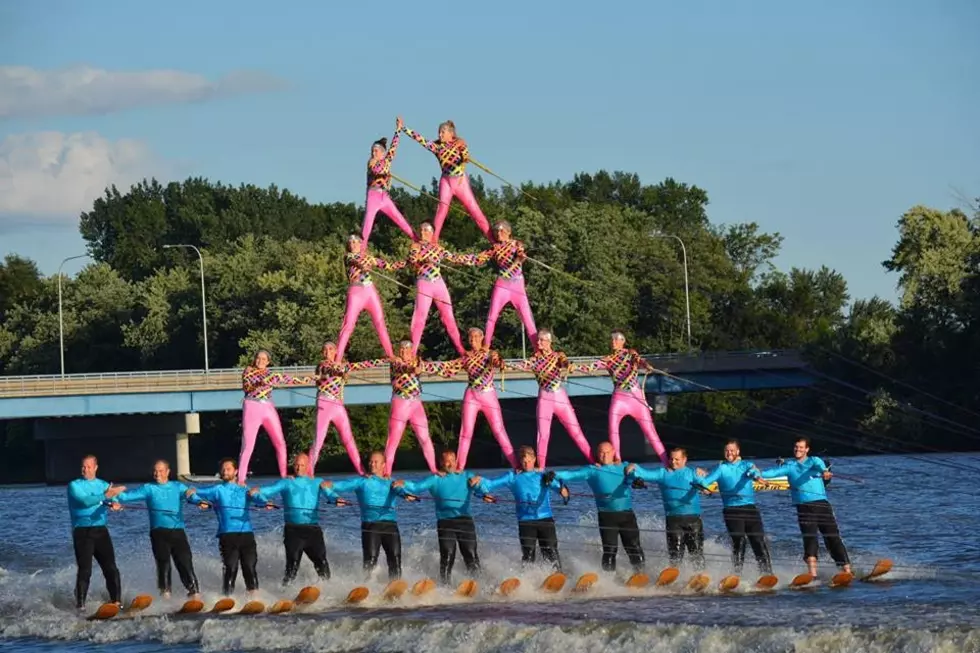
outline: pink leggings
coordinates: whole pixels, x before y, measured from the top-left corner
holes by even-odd
[[[503,308],[509,303],[513,305],[519,314],[533,347],[536,341],[536,329],[531,309],[526,295],[525,284],[523,277],[514,279],[498,278],[495,283],[491,298],[489,311],[485,331],[485,341],[491,344],[496,322]]]
[[[410,225],[395,205],[387,192],[377,189],[368,189],[366,200],[366,209],[362,231],[362,242],[367,243],[372,230],[376,214],[380,211],[391,219],[394,224],[415,241],[415,235]]]
[[[423,403],[420,399],[409,399],[393,396],[391,403],[391,412],[389,420],[388,437],[385,449],[385,457],[386,463],[385,470],[387,475],[391,474],[396,451],[403,435],[407,423],[410,424],[421,447],[426,461],[432,473],[437,473],[434,448],[429,435],[428,425]]]
[[[416,284],[417,289],[415,307],[411,322],[411,338],[413,353],[417,353],[418,348],[433,300],[434,300],[442,322],[452,343],[461,356],[465,353],[461,343],[459,331],[454,317],[452,303],[445,282],[441,277],[433,281],[422,279],[417,279]]]
[[[377,290],[374,285],[350,285],[348,289],[346,308],[344,319],[338,339],[336,359],[339,363],[342,359],[349,339],[352,334],[361,311],[368,311],[384,352],[389,357],[393,356],[393,352],[386,326],[384,312]]]
[[[341,401],[323,396],[317,398],[317,411],[316,438],[309,452],[310,462],[310,477],[314,476],[314,472],[317,461],[331,423],[333,423],[340,437],[342,443],[358,474],[364,473],[359,454],[352,432],[348,415],[344,405]]]
[[[591,464],[595,462],[588,442],[579,424],[575,413],[565,390],[563,388],[556,391],[539,390],[536,412],[537,420],[537,463],[540,468],[545,468],[547,452],[550,436],[552,419],[555,414],[575,443]]]
[[[506,432],[498,399],[495,390],[480,392],[468,387],[464,395],[462,407],[462,419],[457,456],[457,467],[461,472],[465,466],[473,434],[476,419],[479,413],[483,413],[489,424],[492,433],[503,453],[513,468],[518,467],[513,447]]]
[[[247,477],[249,463],[253,452],[260,427],[264,427],[274,447],[277,459],[280,477],[287,477],[287,455],[286,444],[278,414],[272,401],[244,400],[243,405],[243,421],[242,442],[239,459],[238,472],[238,483],[244,483]]]
[[[631,416],[637,421],[645,437],[652,446],[666,467],[668,461],[665,449],[656,431],[650,410],[646,402],[643,392],[638,386],[628,393],[618,390],[613,392],[608,417],[608,423],[609,439],[615,451],[616,457],[621,459],[620,450],[620,423],[625,416]]]
[[[434,219],[434,236],[438,241],[442,226],[448,214],[453,196],[461,202],[480,230],[491,243],[495,242],[490,232],[489,223],[478,204],[471,190],[467,175],[465,173],[459,176],[453,177],[441,176],[439,190],[439,204]]]

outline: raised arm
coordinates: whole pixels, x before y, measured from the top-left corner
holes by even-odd
[[[411,138],[433,153],[437,152],[438,148],[437,144],[433,141],[429,141],[423,136],[417,132],[409,128],[405,127],[404,132]]]

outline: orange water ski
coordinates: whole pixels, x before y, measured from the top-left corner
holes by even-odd
[[[512,577],[504,580],[500,585],[497,590],[500,594],[505,596],[509,595],[518,589],[520,585],[520,579]]]
[[[687,588],[698,592],[702,591],[710,584],[710,577],[706,574],[700,573],[693,576],[687,584]]]
[[[386,600],[392,601],[400,598],[408,588],[407,582],[402,579],[397,579],[390,582],[383,591],[383,598]]]
[[[593,572],[589,572],[582,575],[577,581],[572,591],[580,593],[588,591],[599,579],[598,574]]]
[[[421,596],[435,589],[436,583],[430,578],[425,578],[415,583],[411,591],[414,596]]]
[[[736,575],[729,575],[722,579],[719,584],[719,590],[722,592],[730,592],[737,588],[740,582],[740,577]]]
[[[314,586],[306,586],[301,589],[293,601],[294,604],[299,605],[306,605],[311,604],[317,601],[320,595],[320,590]]]
[[[204,605],[202,601],[194,599],[192,599],[185,602],[177,612],[176,614],[187,614],[198,613],[204,609]]]
[[[790,584],[791,587],[802,587],[807,585],[814,581],[814,577],[808,573],[803,573],[798,575],[793,578]]]
[[[639,589],[645,587],[649,584],[651,579],[647,574],[641,572],[633,574],[626,582],[624,586],[631,588]]]
[[[346,599],[346,603],[359,603],[366,599],[369,594],[369,589],[366,587],[360,586],[352,589]]]
[[[761,589],[772,589],[778,582],[778,577],[769,573],[768,575],[764,575],[759,578],[755,585],[756,588]]]
[[[123,611],[126,613],[135,613],[144,610],[152,604],[153,600],[152,596],[143,594],[133,598],[129,606]]]
[[[893,561],[889,559],[880,559],[875,565],[871,572],[867,574],[860,579],[862,581],[869,581],[887,573],[893,568]]]
[[[547,577],[542,583],[541,588],[543,591],[552,592],[559,592],[565,585],[567,578],[562,572],[555,572]]]
[[[270,614],[279,614],[289,612],[293,609],[294,605],[293,601],[287,600],[279,600],[274,603],[268,610]]]
[[[457,587],[456,596],[469,598],[474,596],[478,589],[478,584],[472,578],[461,582]]]
[[[238,614],[244,614],[248,615],[261,613],[265,611],[265,606],[262,602],[255,600],[251,600],[246,603],[239,612]]]
[[[666,568],[660,573],[656,582],[656,586],[666,586],[671,584],[676,581],[679,576],[679,569],[672,567]]]
[[[218,600],[212,609],[212,612],[217,613],[222,613],[232,609],[235,605],[235,601],[230,598],[223,598]]]
[[[854,574],[847,572],[841,572],[834,575],[830,582],[830,587],[833,588],[845,587],[849,586],[855,577]]]
[[[120,610],[120,606],[115,603],[104,603],[97,609],[95,613],[88,617],[88,620],[104,620],[112,618],[119,614]]]

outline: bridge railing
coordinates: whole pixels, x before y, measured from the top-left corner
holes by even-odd
[[[177,370],[139,371],[56,375],[14,376],[0,377],[0,398],[121,393],[145,393],[228,390],[241,388],[242,367],[212,370]],[[642,356],[656,368],[671,374],[757,370],[762,369],[795,369],[804,366],[796,350],[770,350],[766,351],[736,351],[659,354]],[[347,384],[389,384],[389,366],[353,373]],[[271,367],[271,369],[295,376],[307,376],[313,374],[314,366]],[[508,370],[505,378],[531,378],[533,374]],[[595,360],[597,356],[568,357],[572,363],[583,363]],[[428,382],[448,381],[443,377],[427,377]],[[508,359],[507,363],[517,363],[521,359]],[[571,376],[586,376],[579,372]]]

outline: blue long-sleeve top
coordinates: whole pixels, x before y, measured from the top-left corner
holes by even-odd
[[[556,478],[565,483],[582,480],[586,481],[594,495],[598,512],[615,512],[628,511],[633,509],[631,488],[624,473],[624,469],[630,463],[615,463],[598,467],[591,465],[584,466],[576,470],[556,472]]]
[[[648,470],[635,465],[633,470],[628,477],[630,480],[639,479],[648,482],[656,483],[660,488],[666,516],[701,515],[700,490],[691,485],[698,480],[695,468],[685,467],[675,470],[660,468],[653,470]]]
[[[276,495],[281,495],[283,503],[285,523],[300,525],[319,525],[318,507],[321,494],[325,496],[329,496],[326,491],[319,488],[322,479],[303,477],[283,478],[267,486],[261,487],[259,491],[255,496],[264,501],[268,501]]]
[[[250,498],[247,488],[232,481],[196,490],[189,498],[189,502],[198,503],[205,501],[209,503],[217,516],[218,524],[217,536],[230,533],[242,533],[253,532],[249,512],[250,505],[263,506],[267,503],[256,496]]]
[[[753,463],[743,460],[738,460],[733,463],[726,461],[722,462],[704,478],[697,479],[697,484],[706,487],[717,481],[718,490],[721,495],[724,507],[750,506],[755,504],[755,491],[753,485]]]
[[[774,468],[766,470],[756,477],[768,479],[786,476],[790,487],[792,504],[797,505],[827,499],[826,488],[821,474],[828,469],[823,460],[816,456],[809,456],[802,461],[792,460]]]
[[[506,474],[495,479],[482,479],[478,486],[484,494],[490,494],[494,489],[506,487],[511,491],[516,501],[516,512],[518,521],[522,521],[546,519],[553,517],[551,506],[549,489],[557,492],[562,488],[561,484],[556,476],[546,488],[542,482],[543,472],[534,470],[517,472],[512,470]]]
[[[175,529],[184,529],[183,507],[185,502],[190,502],[185,497],[188,486],[178,481],[168,481],[164,483],[147,483],[135,490],[128,490],[116,496],[111,502],[125,503],[142,501],[147,505],[151,530],[156,528]]]
[[[407,494],[401,489],[392,487],[392,480],[373,475],[365,477],[359,477],[336,482],[331,487],[324,490],[325,496],[336,501],[340,493],[353,492],[358,499],[362,522],[397,521],[395,503],[398,498]]]
[[[67,487],[67,499],[72,528],[107,526],[107,516],[108,510],[106,504],[105,493],[111,484],[98,478],[90,480],[79,478],[70,482]]]
[[[479,488],[471,488],[468,481],[476,475],[468,471],[448,473],[444,476],[434,474],[420,481],[405,481],[403,487],[405,492],[415,495],[427,492],[432,496],[434,500],[437,519],[446,519],[471,516],[471,498],[474,494],[481,495]]]

